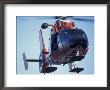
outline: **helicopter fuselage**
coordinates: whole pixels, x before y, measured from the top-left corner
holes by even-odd
[[[62,30],[59,32],[51,36],[51,52],[49,56],[49,59],[54,63],[52,64],[58,65],[62,64],[73,63],[74,61],[78,61],[82,60],[85,56],[88,50],[88,39],[84,31],[80,29],[77,29],[77,28],[73,30],[68,30],[66,29]]]

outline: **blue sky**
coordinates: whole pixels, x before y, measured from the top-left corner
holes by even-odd
[[[40,74],[39,71],[39,64],[36,62],[32,63],[28,63],[29,65],[28,69],[29,70],[25,71],[24,64],[22,56],[22,53],[26,52],[25,53],[27,58],[32,58],[37,59],[39,58],[40,50],[39,39],[39,35],[38,30],[39,32],[42,23],[46,23],[55,24],[53,23],[57,20],[53,19],[43,19],[43,17],[37,16],[17,16],[16,19],[16,23],[17,29],[16,27],[17,41],[17,56],[16,61],[17,69],[16,67],[17,73],[18,74]],[[94,20],[92,21],[83,21],[73,20],[78,28],[84,30],[88,37],[89,43],[89,50],[86,56],[82,61],[78,62],[76,62],[76,66],[80,67],[84,67],[84,71],[80,72],[80,74],[94,74]],[[73,73],[68,72],[69,70],[68,65],[63,66],[63,65],[58,66],[57,64],[57,71],[56,71],[50,74],[75,74]],[[51,30],[50,26],[49,28],[43,31],[44,42],[47,49],[48,47],[49,49],[49,42],[48,38],[50,37],[50,28]],[[94,19],[94,17],[92,16],[77,16],[80,18],[85,18]]]

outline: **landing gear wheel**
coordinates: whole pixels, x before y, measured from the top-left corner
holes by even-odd
[[[57,70],[57,67],[46,67],[48,68],[44,69],[42,73],[49,73],[53,72]]]
[[[76,67],[76,66],[75,62],[74,64],[71,64],[70,67],[70,71],[68,72],[74,72],[78,73],[84,70],[84,68],[82,68]],[[71,67],[74,66],[74,68]]]
[[[84,68],[80,68],[79,67],[75,68],[68,72],[74,72],[78,73],[84,70]]]

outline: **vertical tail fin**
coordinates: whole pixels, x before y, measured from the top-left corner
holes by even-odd
[[[49,52],[48,53],[45,47],[44,40],[42,34],[42,30],[40,28],[39,35],[40,47],[43,52],[43,53],[48,54]]]
[[[21,54],[23,55],[23,58],[25,70],[29,69],[28,68],[28,62],[27,64],[25,53]]]
[[[42,30],[40,28],[39,35],[40,47],[42,51],[45,47],[44,42],[42,35]]]

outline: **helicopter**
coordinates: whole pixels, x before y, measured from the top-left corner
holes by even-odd
[[[29,69],[28,68],[28,62],[38,62],[39,64],[39,72],[42,73],[51,73],[57,70],[57,67],[53,67],[52,65],[63,65],[68,64],[69,70],[69,72],[74,72],[78,73],[84,70],[84,68],[76,67],[76,64],[75,66],[74,62],[83,60],[85,57],[88,51],[88,47],[89,43],[88,38],[86,34],[83,29],[78,29],[75,24],[71,19],[81,20],[88,21],[92,21],[89,19],[76,18],[73,16],[54,16],[50,18],[56,19],[56,21],[54,25],[46,23],[43,23],[39,31],[39,35],[40,49],[41,50],[40,52],[39,59],[27,59],[25,53],[22,54],[24,63],[25,70]],[[50,53],[45,47],[43,35],[42,33],[44,29],[49,28],[47,27],[52,27],[51,32],[51,38],[49,38],[50,42]]]

